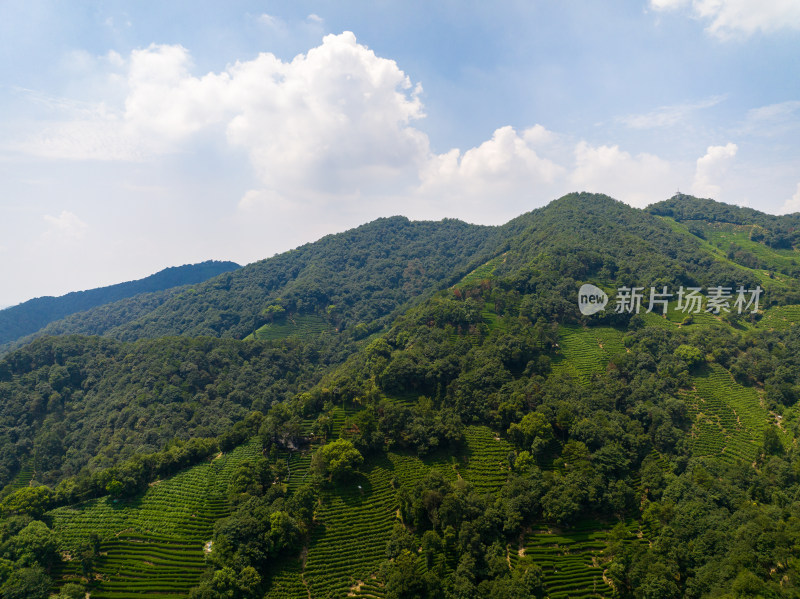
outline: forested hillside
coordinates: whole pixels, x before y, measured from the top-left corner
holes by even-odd
[[[797,597],[800,567],[795,554],[800,537],[800,462],[797,445],[800,385],[800,281],[793,270],[800,251],[766,242],[770,235],[794,235],[794,217],[772,217],[682,195],[641,211],[600,195],[572,194],[499,227],[385,219],[239,270],[176,295],[111,337],[57,336],[39,339],[0,360],[1,475],[0,576],[6,597],[130,597],[329,598],[728,597]],[[585,283],[597,285],[610,297],[607,310],[586,316],[578,308],[578,288]],[[618,304],[625,288],[644,290],[641,311]],[[701,288],[706,304],[688,311],[682,292]],[[760,290],[759,305],[736,309],[737,288],[742,295]],[[648,305],[652,288],[666,294],[663,304]],[[716,288],[730,288],[726,301],[710,302]]]
[[[696,222],[701,226],[736,225],[748,228],[754,240],[776,249],[791,249],[800,243],[800,213],[778,216],[763,213],[751,208],[730,205],[707,199],[701,199],[679,194],[670,199],[648,206],[648,211],[653,214],[670,217],[680,222],[690,223]]]
[[[159,291],[139,294],[131,298],[127,298],[95,307],[85,311],[72,314],[49,324],[36,332],[0,346],[0,355],[21,347],[40,337],[47,336],[59,336],[75,334],[82,335],[95,335],[112,336],[111,331],[126,323],[137,319],[153,310],[174,295],[186,290],[181,286]]]
[[[404,303],[433,288],[438,288],[467,270],[474,261],[491,257],[493,228],[471,225],[455,220],[436,222],[411,222],[402,216],[378,220],[344,233],[333,235],[216,278],[171,298],[146,315],[113,330],[113,336],[122,340],[159,337],[166,335],[202,335],[243,338],[275,320],[311,315],[320,317],[335,330],[347,330],[351,335],[364,336],[378,329]]]
[[[141,294],[155,292],[184,285],[199,283],[222,273],[238,269],[239,265],[233,262],[207,261],[202,263],[168,268],[142,279],[90,290],[74,292],[58,297],[43,297],[29,300],[21,304],[0,311],[0,347],[13,341],[42,329],[50,323],[70,315]]]

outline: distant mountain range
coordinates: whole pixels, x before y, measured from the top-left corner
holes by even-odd
[[[52,322],[89,309],[141,294],[157,292],[189,284],[199,283],[222,273],[238,269],[241,266],[233,262],[209,260],[201,263],[167,268],[147,277],[141,279],[89,290],[73,292],[57,297],[48,296],[32,299],[17,305],[0,310],[0,346],[37,332]]]

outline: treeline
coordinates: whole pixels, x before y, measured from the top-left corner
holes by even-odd
[[[239,265],[233,262],[207,261],[201,263],[168,268],[142,279],[85,291],[74,292],[58,297],[43,297],[30,300],[18,305],[0,311],[0,346],[35,332],[52,322],[63,318],[69,315],[140,294],[160,291],[170,288],[202,282],[224,272],[238,269]]]
[[[163,451],[147,454],[136,454],[118,465],[94,472],[82,471],[79,475],[62,480],[54,490],[44,485],[22,487],[7,495],[0,503],[0,511],[4,516],[17,515],[40,516],[50,509],[108,495],[117,498],[134,496],[144,491],[151,482],[176,473],[205,459],[218,452],[221,443],[215,438],[193,438],[186,441],[176,441]]]
[[[680,222],[697,221],[753,226],[751,240],[756,241],[775,249],[791,249],[800,244],[800,214],[796,213],[778,216],[767,214],[754,209],[726,204],[708,199],[701,199],[683,194],[677,194],[668,200],[653,204],[646,209],[652,214],[670,217]]]
[[[47,511],[59,506],[68,505],[107,495],[117,498],[131,498],[145,491],[151,482],[167,477],[196,464],[218,453],[231,450],[257,434],[263,434],[264,414],[254,410],[245,418],[223,432],[219,437],[207,438],[194,437],[185,441],[174,439],[163,450],[151,453],[137,453],[116,465],[93,472],[82,470],[78,475],[61,480],[54,490],[44,485],[26,486],[6,494],[0,502],[0,516],[26,516],[40,517]]]
[[[542,280],[565,280],[572,284],[593,281],[616,286],[667,287],[676,289],[680,286],[755,286],[759,281],[752,274],[719,261],[702,249],[694,236],[678,234],[666,223],[645,211],[637,210],[605,196],[584,193],[568,195],[533,213],[530,225],[517,238],[494,273],[501,287],[511,286],[521,293],[554,295],[549,287],[539,288]]]
[[[347,232],[324,237],[318,241],[258,262],[194,287],[191,291],[172,297],[149,313],[116,329],[113,335],[122,340],[178,335],[244,338],[272,319],[271,306],[279,306],[289,315],[315,314],[324,318],[339,331],[352,331],[360,324],[372,333],[383,324],[405,303],[467,271],[468,267],[481,256],[487,261],[492,255],[494,229],[449,219],[438,222],[412,222],[402,217],[380,219]]]
[[[4,344],[0,344],[0,356],[22,347],[41,337],[48,336],[87,335],[100,335],[115,338],[115,329],[139,318],[161,305],[172,296],[184,292],[183,288],[179,287],[155,292],[138,294],[136,296],[101,305],[85,311],[75,313],[50,323],[36,332]]]
[[[59,541],[58,537],[44,521],[30,515],[20,515],[6,518],[0,521],[0,595],[5,599],[43,599],[53,596],[59,599],[78,599],[86,595],[82,585],[74,584],[64,585],[57,596],[51,594],[53,583],[50,573],[53,566],[60,562],[61,557],[58,551]]]

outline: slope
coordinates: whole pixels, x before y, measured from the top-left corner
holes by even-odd
[[[273,402],[281,402],[311,387],[329,367],[325,360],[338,361],[319,346],[292,341],[277,345],[264,342],[237,342],[233,340],[173,338],[125,343],[99,337],[66,336],[42,338],[0,360],[0,454],[0,487],[26,467],[33,469],[35,484],[55,485],[67,476],[83,476],[118,463],[135,454],[162,450],[171,440],[220,435],[255,409],[267,411]]]
[[[249,265],[240,270],[195,286],[188,292],[174,296],[144,316],[109,331],[109,335],[124,340],[174,335],[230,337],[243,338],[276,319],[276,312],[291,317],[314,315],[325,320],[330,328],[362,336],[378,330],[401,305],[452,278],[456,273],[465,272],[476,257],[491,252],[491,228],[450,220],[438,222],[412,222],[402,216],[378,220],[343,233],[328,236],[285,253]]]

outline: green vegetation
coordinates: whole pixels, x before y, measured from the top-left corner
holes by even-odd
[[[147,597],[149,593],[171,591],[175,597],[185,596],[192,587],[197,585],[205,568],[204,547],[211,538],[215,522],[228,515],[227,487],[237,468],[247,460],[259,455],[257,444],[250,443],[183,472],[167,480],[154,482],[143,494],[122,501],[107,497],[53,510],[48,515],[54,531],[61,539],[60,551],[74,558],[64,562],[58,573],[65,580],[80,580],[84,566],[77,557],[93,536],[98,539],[100,549],[92,561],[93,597]]]
[[[283,318],[278,321],[269,323],[262,326],[246,338],[248,340],[252,339],[265,340],[277,340],[292,336],[302,339],[313,339],[322,334],[331,331],[330,325],[326,320],[319,316],[313,315],[301,315],[290,319]]]
[[[0,440],[0,516],[0,583],[6,596],[44,597],[56,587],[63,596],[233,598],[372,598],[518,599],[534,597],[796,597],[800,576],[797,559],[800,456],[796,444],[800,419],[800,283],[795,279],[794,217],[772,217],[682,196],[640,212],[604,196],[573,194],[497,228],[385,219],[183,290],[113,333],[114,338],[66,336],[41,338],[0,360],[0,424],[10,433]],[[575,295],[582,282],[593,282],[610,292],[622,286],[763,286],[767,296],[757,314],[684,314],[671,301],[666,318],[659,314],[579,314]]]
[[[327,236],[317,241],[194,286],[191,293],[177,294],[146,314],[113,330],[113,337],[124,340],[179,335],[244,338],[272,321],[273,315],[265,309],[280,304],[289,320],[311,316],[323,318],[329,328],[347,332],[358,338],[374,332],[390,321],[403,305],[433,289],[447,284],[468,271],[476,260],[487,261],[493,251],[492,228],[472,225],[449,219],[439,222],[411,222],[401,216],[378,220],[344,233]]]
[[[612,537],[622,535],[623,543],[634,544],[641,541],[637,536],[640,531],[636,521],[619,523],[612,533],[603,522],[587,521],[576,525],[567,531],[544,530],[536,531],[526,536],[523,551],[524,556],[538,564],[542,568],[545,590],[548,596],[554,599],[580,597],[609,597],[614,595],[612,589],[603,577],[607,561],[606,552]]]
[[[87,478],[95,471],[112,466],[136,454],[158,451],[173,440],[219,435],[254,409],[265,409],[274,401],[281,401],[310,386],[324,372],[326,355],[313,345],[289,342],[276,347],[264,342],[238,343],[228,340],[176,338],[127,344],[101,338],[71,336],[42,338],[0,361],[0,423],[7,433],[0,437],[0,482],[6,483],[20,472],[22,463],[34,466],[37,482],[54,485],[67,477]]]
[[[0,349],[11,342],[34,333],[50,323],[64,318],[70,315],[141,294],[151,294],[172,288],[199,283],[223,273],[240,268],[238,264],[231,262],[208,261],[201,263],[168,268],[142,279],[90,290],[70,293],[60,297],[45,297],[33,299],[18,305],[0,311]],[[72,330],[71,332],[93,332]]]
[[[623,331],[609,327],[596,327],[586,328],[576,325],[564,325],[559,329],[558,350],[553,366],[556,371],[564,371],[588,384],[591,380],[593,374],[603,372],[613,357],[626,351],[622,343]]]

